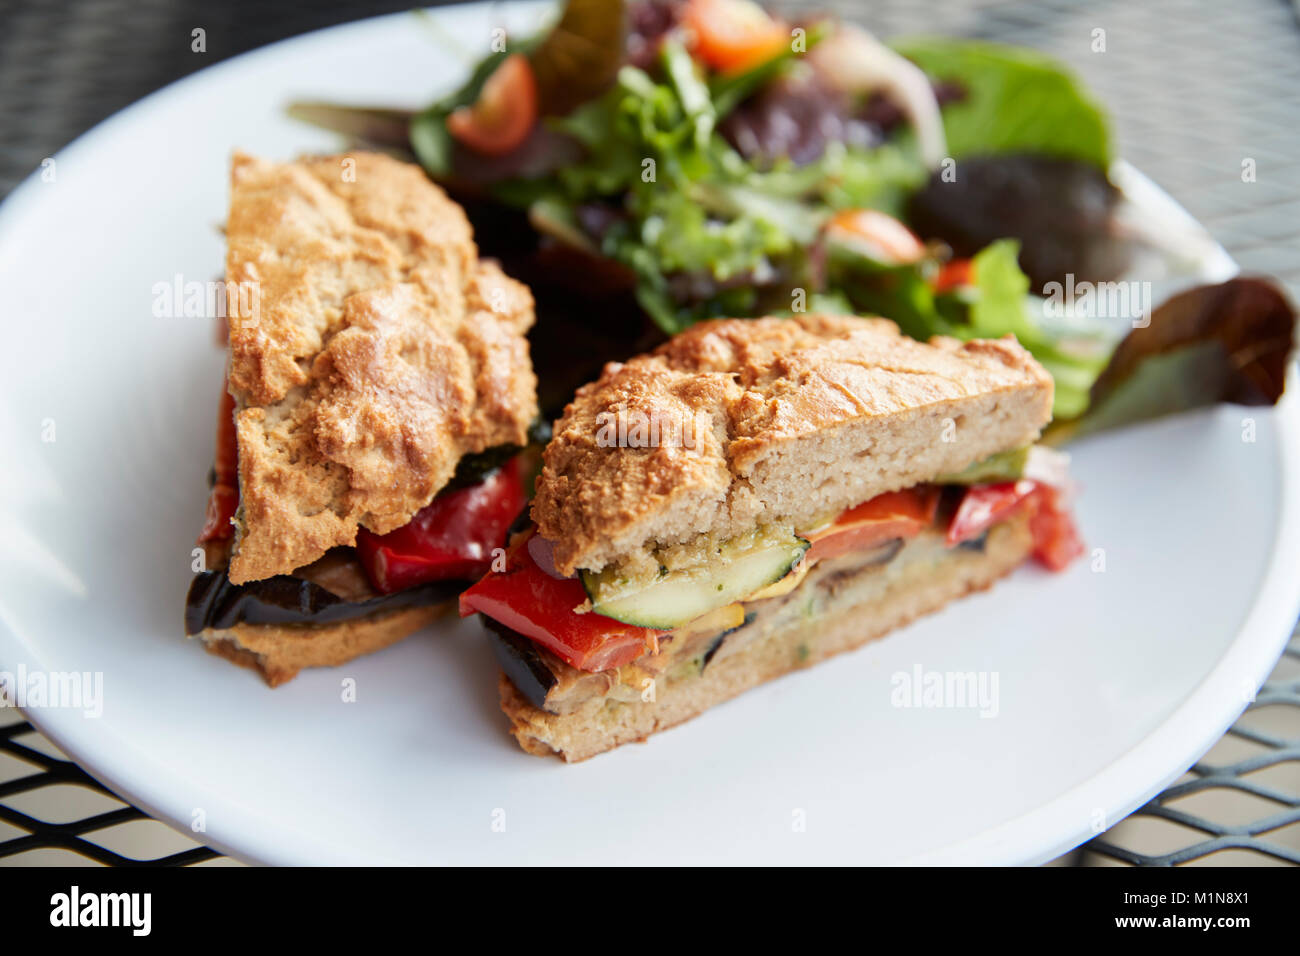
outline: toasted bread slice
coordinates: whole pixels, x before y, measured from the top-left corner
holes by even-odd
[[[892,321],[841,316],[800,315],[790,319],[720,320],[697,324],[652,353],[607,367],[599,380],[581,389],[562,417],[547,448],[532,513],[542,535],[554,543],[555,564],[562,573],[600,569],[610,563],[703,536],[724,540],[763,524],[784,523],[803,528],[885,492],[903,489],[961,469],[993,454],[1033,442],[1050,418],[1053,392],[1051,376],[1013,339],[965,342],[939,337],[926,344],[903,336]]]
[[[239,623],[228,629],[206,629],[197,634],[209,652],[243,666],[256,670],[272,688],[292,680],[302,668],[335,667],[393,644],[430,623],[453,606],[448,602],[440,605],[415,607],[324,625],[280,626]]]
[[[332,547],[353,544],[360,526],[384,534],[407,523],[448,482],[461,456],[505,444],[525,445],[527,427],[537,414],[536,385],[524,336],[534,319],[529,290],[479,259],[464,212],[416,167],[378,154],[357,153],[279,164],[237,154],[233,160],[226,280],[255,292],[230,309],[229,388],[236,401],[240,501],[229,580],[241,583],[289,572],[318,558]]]

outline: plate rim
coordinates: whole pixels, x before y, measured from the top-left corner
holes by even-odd
[[[1049,802],[967,839],[914,857],[913,863],[947,865],[1041,865],[1077,847],[1122,821],[1184,774],[1221,739],[1252,702],[1242,692],[1246,681],[1252,682],[1252,693],[1263,685],[1290,640],[1300,613],[1300,575],[1292,579],[1287,570],[1300,564],[1300,484],[1300,443],[1294,439],[1278,441],[1280,512],[1267,567],[1248,614],[1213,669],[1160,724],[1137,743],[1087,780]],[[1293,359],[1288,365],[1286,392],[1273,411],[1278,438],[1300,434],[1300,363]],[[1153,762],[1165,768],[1157,780],[1132,797],[1102,805],[1087,795],[1120,785],[1111,781]],[[1063,819],[1084,819],[1094,811],[1102,811],[1103,831],[1075,830],[1076,835],[1034,848],[1029,836],[1036,831],[1060,832]],[[1221,703],[1235,692],[1240,702],[1224,711]]]
[[[1240,682],[1250,678],[1257,687],[1267,677],[1289,639],[1300,608],[1300,577],[1292,583],[1285,572],[1300,563],[1300,396],[1295,396],[1298,376],[1294,361],[1288,369],[1288,390],[1276,409],[1263,410],[1275,416],[1278,436],[1279,516],[1264,578],[1260,581],[1244,621],[1211,671],[1153,731],[1094,775],[1049,802],[954,844],[897,860],[905,865],[1038,864],[1058,856],[1094,835],[1069,821],[1084,821],[1089,803],[1111,826],[1141,806],[1177,778],[1225,733],[1247,706]],[[226,794],[215,800],[228,824],[220,832],[193,832],[183,805],[194,786],[111,730],[94,730],[74,713],[57,709],[18,711],[84,771],[104,787],[174,829],[244,863],[343,865],[400,862],[346,851],[321,837],[278,828],[254,813],[246,812]],[[363,25],[374,27],[411,16],[409,11],[362,18],[293,36],[228,58],[187,75],[114,112],[52,154],[56,160],[90,149],[100,137],[111,136],[116,125],[169,99],[185,96],[191,86],[279,54],[288,46],[312,44]],[[38,170],[33,170],[0,203],[0,237],[11,231],[29,207],[39,207]],[[0,604],[0,636],[6,649],[15,651],[14,665],[40,666],[38,649],[14,628]],[[433,17],[447,10],[541,8],[554,6],[549,0],[488,0],[447,6],[428,11]],[[1139,170],[1122,160],[1116,161],[1158,193],[1162,203],[1188,221],[1204,228],[1170,195]],[[1152,778],[1142,768],[1157,764],[1163,769],[1156,781],[1137,789],[1137,794],[1098,802],[1093,795],[1108,792],[1134,793],[1131,780]],[[1224,693],[1235,687],[1241,705],[1223,708]],[[1236,266],[1215,239],[1218,253]]]

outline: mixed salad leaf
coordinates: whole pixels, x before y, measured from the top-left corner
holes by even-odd
[[[943,123],[950,155],[955,159],[996,154],[1029,154],[1077,159],[1105,169],[1113,158],[1109,125],[1103,109],[1057,61],[1029,49],[963,39],[927,36],[896,39],[892,46],[932,76],[959,82],[969,95],[943,110]]]
[[[1105,178],[1113,151],[1105,114],[1064,68],[1032,51],[952,38],[916,37],[886,47],[859,29],[825,19],[786,23],[746,0],[569,0],[554,27],[540,36],[516,40],[484,59],[458,90],[419,113],[298,103],[295,115],[389,149],[404,147],[396,131],[407,122],[407,147],[432,176],[468,204],[520,210],[541,239],[603,279],[592,285],[624,287],[664,335],[706,318],[826,311],[884,315],[914,338],[1015,336],[1055,377],[1057,420],[1074,423],[1130,420],[1133,408],[1153,410],[1160,404],[1145,400],[1105,419],[1084,416],[1115,401],[1115,381],[1139,381],[1130,365],[1163,362],[1163,380],[1193,372],[1190,363],[1168,363],[1163,330],[1175,312],[1156,311],[1137,343],[1119,346],[1109,330],[1082,331],[1043,322],[1033,294],[1062,265],[1116,269],[1126,253],[1109,235],[1110,204],[1118,194]],[[1260,331],[1230,300],[1204,298],[1226,306],[1203,315],[1201,337],[1225,340]],[[1008,181],[1052,207],[1028,219],[1020,208],[999,216],[996,184]],[[1274,333],[1285,323],[1273,316],[1268,349],[1290,354]],[[948,172],[969,167],[974,179],[952,188]],[[1063,241],[1045,242],[1059,221]]]
[[[1247,406],[1274,405],[1283,394],[1297,316],[1284,295],[1270,283],[1256,278],[1235,278],[1223,283],[1199,286],[1174,296],[1154,311],[1147,325],[1134,329],[1120,344],[1091,388],[1085,413],[1055,420],[1044,438],[1055,444],[1102,430],[1224,401]]]

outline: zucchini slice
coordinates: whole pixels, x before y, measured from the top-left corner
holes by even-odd
[[[580,576],[595,613],[637,626],[668,630],[682,626],[720,607],[747,599],[790,574],[810,546],[809,542],[792,534],[776,536],[760,536],[740,550],[725,549],[715,562],[701,567],[667,573],[643,588],[631,592],[612,569],[596,573],[583,570]]]
[[[959,472],[938,477],[934,480],[934,484],[949,484],[968,485],[1018,480],[1023,475],[1030,453],[1031,445],[997,453],[985,459],[973,463]]]

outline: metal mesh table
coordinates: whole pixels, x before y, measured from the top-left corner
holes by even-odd
[[[1071,65],[1112,112],[1121,154],[1159,183],[1210,229],[1246,271],[1275,275],[1300,300],[1300,35],[1295,8],[1282,0],[1163,0],[1142,4],[1113,0],[965,0],[929,3],[907,0],[786,2],[785,9],[835,10],[885,36],[918,32],[943,32],[1032,46]],[[0,197],[59,148],[98,121],[169,81],[239,52],[307,30],[408,7],[402,2],[296,3],[279,12],[248,0],[215,6],[191,0],[48,0],[36,5],[0,0]],[[1300,638],[1294,638],[1271,678],[1231,732],[1164,794],[1057,863],[1082,865],[1260,863],[1300,863]],[[117,799],[64,757],[13,710],[0,710],[0,863],[207,864],[232,862]],[[189,32],[200,25],[207,31],[207,53],[192,53]],[[1246,158],[1256,163],[1256,182],[1243,182],[1240,173]],[[1093,52],[1096,30],[1105,30],[1105,52]]]

